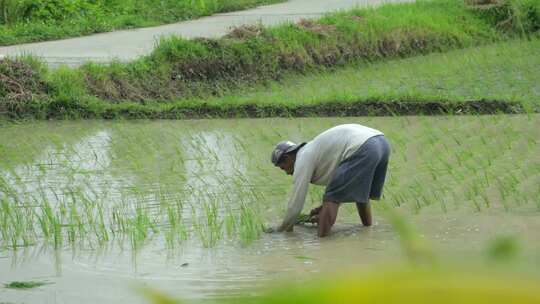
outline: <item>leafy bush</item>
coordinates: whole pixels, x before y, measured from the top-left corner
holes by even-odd
[[[24,16],[28,15],[30,0],[23,1],[11,0],[0,0],[0,24],[9,24],[18,22],[24,20]]]
[[[148,26],[174,22],[212,14],[218,12],[222,12],[251,7],[258,5],[279,2],[284,0],[163,0],[159,1],[145,0],[50,0],[46,1],[34,0],[0,0],[0,45],[37,41],[75,36],[107,31],[124,28]]]

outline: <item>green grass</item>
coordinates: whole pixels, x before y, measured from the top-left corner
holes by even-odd
[[[145,27],[177,22],[217,13],[245,9],[260,5],[282,2],[282,0],[210,0],[150,1],[116,0],[112,1],[102,0],[95,1],[83,0],[68,1],[64,0],[56,1],[41,1],[35,0],[23,1],[3,0],[0,4],[0,45],[7,45],[58,39],[131,28]]]
[[[505,101],[540,106],[540,39],[529,41],[519,40],[492,45],[410,58],[371,64],[362,64],[304,76],[290,76],[267,85],[247,89],[239,93],[221,97],[179,101],[179,106],[183,103],[187,104],[230,105],[235,106],[248,104],[269,105],[280,105],[287,107],[309,106],[332,102],[351,103],[366,101],[384,101],[388,102],[404,100],[423,101],[463,102],[471,100]]]
[[[191,98],[164,103],[150,102],[143,104],[129,102],[114,104],[98,101],[90,102],[85,110],[97,117],[163,117],[170,118],[227,116],[231,117],[256,116],[307,116],[346,113],[346,115],[397,114],[431,113],[422,106],[431,103],[446,105],[455,105],[454,112],[463,111],[474,112],[493,104],[492,113],[512,111],[537,111],[540,107],[540,40],[534,39],[530,41],[519,40],[467,49],[371,64],[362,63],[347,67],[307,74],[303,76],[289,75],[280,80],[229,93],[219,97]],[[475,101],[479,109],[466,109],[468,101]],[[401,103],[414,105],[408,108]],[[506,103],[515,105],[507,108]]]
[[[275,111],[297,115],[282,105],[288,101],[280,100],[267,109],[257,100],[252,100],[242,108],[236,108],[224,97],[225,102],[213,102],[213,97],[231,95],[241,90],[266,83],[271,86],[273,81],[288,81],[301,74],[309,74],[343,66],[354,65],[361,68],[390,60],[489,44],[519,38],[535,40],[540,26],[540,17],[537,2],[525,0],[507,0],[504,5],[480,9],[458,1],[434,0],[411,3],[387,5],[373,9],[356,9],[351,11],[331,14],[317,21],[307,21],[270,28],[255,26],[241,27],[222,39],[203,39],[185,40],[177,37],[163,40],[152,54],[130,63],[114,63],[107,65],[88,64],[78,69],[63,68],[51,71],[32,58],[21,61],[3,60],[0,71],[6,76],[2,78],[0,112],[11,118],[32,117],[36,118],[147,117],[181,118],[187,116],[275,115]],[[397,82],[400,101],[409,101],[417,97],[424,84],[415,87],[407,86],[407,82]],[[466,99],[469,95],[454,92],[449,98]],[[442,94],[433,90],[423,96],[425,100]],[[438,75],[426,76],[431,78],[425,86],[434,86]],[[479,99],[491,98],[494,94],[472,94]],[[393,92],[378,96],[392,102]],[[513,101],[506,93],[501,96],[502,101]],[[324,102],[343,102],[343,100],[326,100]]]
[[[484,19],[485,12],[480,12],[458,1],[436,0],[399,4],[390,4],[373,9],[357,9],[342,13],[331,14],[317,21],[307,21],[270,28],[251,26],[234,31],[227,37],[215,40],[207,39],[186,40],[179,38],[163,39],[150,56],[129,64],[116,63],[106,68],[90,65],[83,67],[89,93],[102,99],[113,101],[133,101],[143,103],[155,100],[162,102],[181,97],[218,95],[242,85],[281,78],[284,73],[310,72],[317,68],[339,66],[358,61],[376,62],[398,57],[407,57],[434,52],[442,52],[457,48],[491,43],[521,34],[521,32],[499,28],[497,22]]]

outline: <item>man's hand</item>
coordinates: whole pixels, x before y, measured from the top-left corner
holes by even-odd
[[[310,216],[312,217],[317,215],[318,216],[322,209],[323,205],[318,206],[320,207],[315,208],[310,211]]]
[[[311,210],[309,215],[310,215],[308,220],[305,222],[308,222],[312,224],[318,224],[319,220],[319,215],[322,209],[323,205],[320,205],[320,206]]]
[[[278,229],[276,227],[272,227],[271,226],[263,228],[263,231],[266,233],[270,233],[268,234],[278,232]]]
[[[316,215],[311,215],[307,221],[308,222],[312,224],[318,224],[319,220],[319,214],[314,214]]]

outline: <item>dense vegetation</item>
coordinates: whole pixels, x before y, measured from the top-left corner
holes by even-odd
[[[45,118],[60,117],[183,117],[187,114],[181,109],[164,113],[162,105],[156,113],[155,104],[170,105],[174,100],[220,96],[254,84],[283,79],[284,75],[332,68],[360,62],[374,62],[482,45],[513,39],[536,37],[540,28],[540,2],[535,0],[509,0],[501,4],[478,5],[450,0],[435,0],[404,4],[387,5],[376,9],[359,9],[329,15],[317,21],[308,21],[271,28],[252,26],[237,28],[224,38],[186,40],[176,37],[163,40],[151,55],[130,63],[113,63],[109,65],[88,64],[78,69],[62,68],[50,72],[35,59],[15,60],[3,60],[0,67],[2,89],[0,111],[12,118],[29,117]],[[218,105],[208,108],[204,101],[190,105],[187,116],[222,115],[235,115],[237,108]],[[242,106],[249,116],[262,112],[257,100]],[[269,111],[262,109],[263,115],[273,115],[273,108],[279,109],[282,105],[278,104]],[[397,101],[411,101],[406,98]]]
[[[143,112],[150,117],[157,115],[172,117],[182,112],[186,115],[198,114],[204,116],[201,105],[207,110],[229,116],[265,116],[276,115],[283,116],[344,115],[349,116],[366,115],[420,114],[467,113],[507,113],[534,112],[540,110],[540,39],[526,41],[518,39],[497,44],[374,63],[370,64],[361,63],[333,70],[297,75],[287,75],[280,80],[209,98],[196,98],[180,100],[173,103],[160,103],[141,105],[137,103],[123,103],[105,106],[112,113],[127,112],[129,108],[131,113]],[[252,106],[255,100],[257,107]]]
[[[77,36],[128,28],[150,26],[190,19],[215,13],[237,10],[264,4],[279,2],[282,0],[170,0],[162,1],[140,0],[51,0],[47,1],[31,0],[0,0],[0,45],[7,45]]]

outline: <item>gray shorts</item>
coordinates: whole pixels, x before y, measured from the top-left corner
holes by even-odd
[[[381,197],[386,175],[391,148],[384,135],[379,135],[370,138],[355,152],[348,158],[344,160],[338,165],[330,182],[327,186],[323,201],[329,201],[341,203],[348,202],[367,203],[369,199],[377,200]]]

